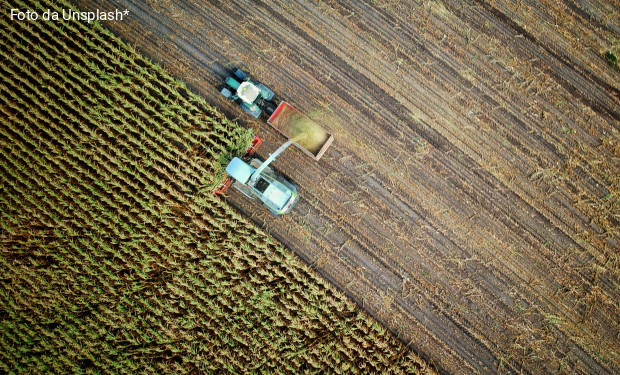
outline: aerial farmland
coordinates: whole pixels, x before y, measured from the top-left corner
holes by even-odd
[[[2,91],[0,229],[2,311],[0,321],[3,371],[16,372],[50,368],[57,371],[128,372],[398,373],[486,374],[503,373],[614,374],[620,367],[620,4],[613,1],[338,1],[77,0],[59,5],[47,1],[3,3]],[[264,140],[256,154],[264,160],[288,139],[261,118],[254,119],[216,90],[232,67],[240,67],[333,135],[333,142],[318,162],[294,147],[284,151],[272,166],[299,187],[299,201],[290,213],[277,217],[232,188],[223,196],[212,195],[230,158],[242,155],[255,133]],[[9,19],[10,8],[72,8],[87,12],[126,12],[122,19],[92,23],[81,20],[50,22]]]
[[[71,20],[11,22],[7,17],[2,18],[2,51],[0,101],[3,121],[0,131],[0,273],[0,373],[320,373],[436,373],[425,362],[331,284],[212,192],[225,177],[224,167],[229,160],[245,152],[253,138],[251,131],[229,120],[170,75],[99,25]],[[35,2],[21,4],[36,13],[71,7],[69,3]]]

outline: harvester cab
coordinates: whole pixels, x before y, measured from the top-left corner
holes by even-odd
[[[252,157],[253,152],[260,143],[260,138],[256,137],[251,152],[248,152],[244,158],[234,157],[225,169],[229,177],[215,192],[222,195],[231,184],[238,190],[249,198],[258,198],[269,212],[277,216],[289,212],[298,200],[297,187],[292,183],[281,176],[269,166],[281,152],[283,152],[292,142],[290,139],[277,150],[265,161]]]

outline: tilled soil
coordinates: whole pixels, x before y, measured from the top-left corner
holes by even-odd
[[[227,199],[258,223],[398,335],[409,347],[446,373],[614,373],[620,366],[620,297],[618,261],[620,207],[620,71],[604,58],[607,51],[620,56],[620,1],[608,1],[378,1],[362,2],[328,1],[122,1],[77,0],[81,10],[128,8],[130,15],[107,26],[232,117],[252,128],[265,140],[258,154],[265,158],[286,139],[263,121],[254,121],[239,108],[221,98],[215,89],[231,64],[240,67],[334,134],[335,142],[318,163],[291,147],[274,165],[300,187],[301,199],[291,215],[276,218],[234,191]]]

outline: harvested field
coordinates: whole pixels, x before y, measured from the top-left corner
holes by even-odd
[[[301,200],[293,214],[274,220],[264,210],[234,193],[229,200],[339,287],[445,373],[615,373],[620,366],[619,210],[620,188],[620,72],[609,62],[619,55],[620,25],[619,1],[559,1],[337,1],[128,1],[124,2],[131,15],[126,21],[107,24],[113,31],[188,82],[194,90],[265,137],[262,153],[273,150],[285,140],[262,121],[253,121],[238,108],[221,99],[214,87],[225,77],[224,67],[233,64],[246,70],[335,135],[335,142],[318,164],[291,148],[275,164],[301,187]],[[77,0],[84,9],[114,8],[116,1]]]
[[[86,373],[91,374],[112,373],[269,373],[436,373],[385,329],[290,252],[211,192],[222,177],[222,168],[233,156],[243,153],[251,139],[251,132],[229,121],[158,66],[144,58],[99,25],[76,22],[12,22],[4,15],[0,20],[0,47],[4,53],[0,66],[0,254],[0,373]],[[68,3],[42,0],[17,2],[24,10],[69,9]],[[2,13],[8,14],[9,5],[2,0]]]

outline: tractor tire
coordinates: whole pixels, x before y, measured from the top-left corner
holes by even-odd
[[[268,102],[267,102],[264,107],[263,109],[264,111],[267,115],[269,118],[274,113],[277,108],[277,107],[274,103]]]
[[[246,73],[239,69],[235,67],[233,67],[233,73],[237,78],[243,82],[244,81],[248,79],[248,75]]]
[[[219,88],[220,95],[221,93],[225,98],[230,99],[232,98],[233,94],[227,87],[221,86]]]

